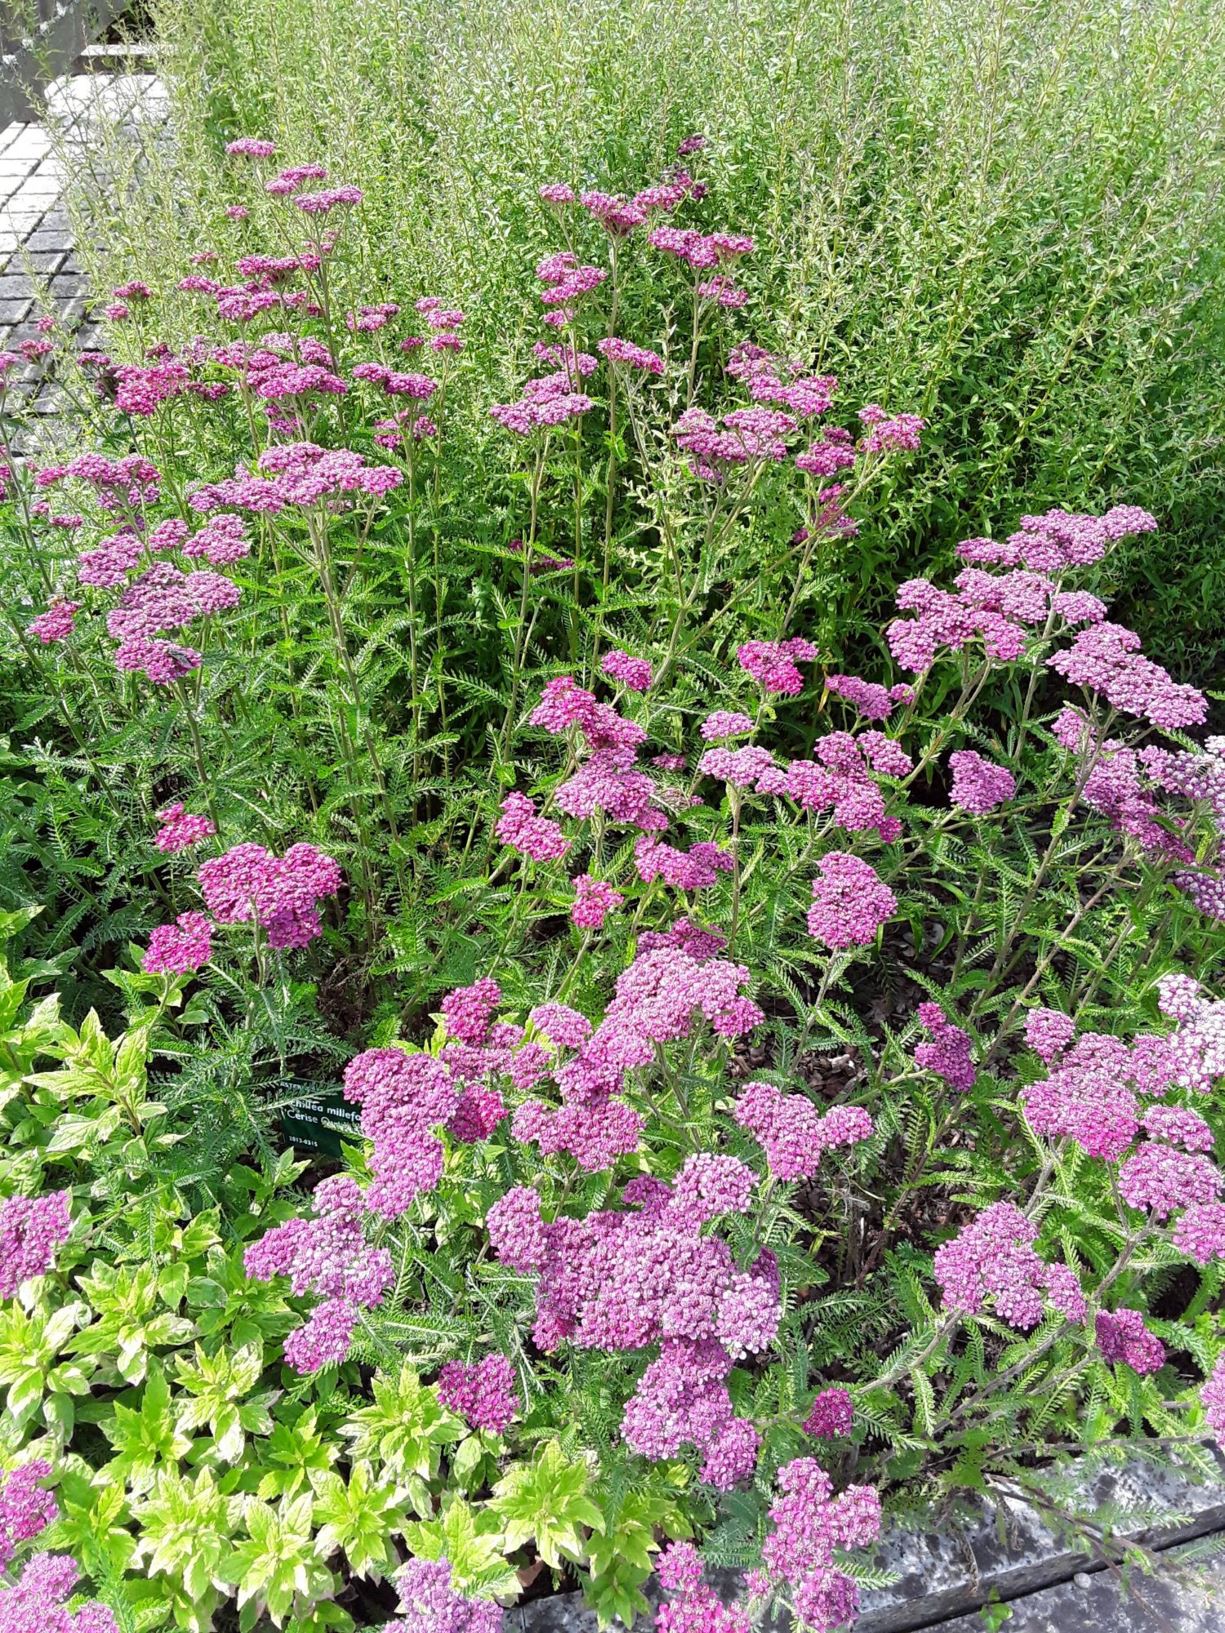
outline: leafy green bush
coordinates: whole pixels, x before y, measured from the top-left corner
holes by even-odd
[[[466,449],[461,487],[477,501],[457,531],[472,539],[506,494],[482,409],[521,375],[527,345],[521,289],[533,263],[555,240],[534,190],[553,180],[616,192],[660,171],[683,136],[703,130],[723,223],[762,236],[773,253],[747,271],[749,337],[839,376],[853,401],[905,402],[932,422],[925,468],[876,509],[833,586],[844,640],[871,627],[887,608],[887,584],[945,559],[955,539],[1008,524],[1026,508],[1098,509],[1141,492],[1164,526],[1160,546],[1138,540],[1113,561],[1126,617],[1183,672],[1211,680],[1225,623],[1216,523],[1224,495],[1225,396],[1214,361],[1225,345],[1225,224],[1220,183],[1222,16],[1212,0],[1171,7],[977,0],[669,5],[602,0],[471,0],[443,7],[423,0],[225,0],[207,8],[166,0],[157,8],[172,104],[173,141],[154,145],[135,179],[128,151],[78,162],[89,242],[102,230],[99,287],[142,276],[166,297],[158,332],[174,344],[198,331],[197,307],[172,299],[185,243],[233,254],[251,241],[224,208],[243,199],[220,155],[225,140],[255,132],[332,166],[368,195],[361,258],[366,299],[407,301],[441,289],[469,309],[475,390],[452,411],[453,435]],[[622,295],[626,333],[659,333],[661,315],[683,321],[670,284],[638,273]],[[106,209],[110,168],[133,178],[118,209]]]
[[[998,1482],[1045,1504],[1059,1455],[1145,1456],[1209,1474],[1225,1422],[1223,1177],[1214,1162],[1225,1007],[1198,984],[1222,946],[1225,738],[1198,739],[1210,698],[1151,659],[1099,597],[1116,555],[1159,528],[1137,505],[1024,515],[1013,533],[961,540],[954,581],[905,580],[888,625],[868,638],[844,602],[871,514],[923,479],[925,417],[896,401],[841,408],[832,377],[738,337],[761,244],[725,224],[700,137],[634,199],[546,184],[558,239],[534,266],[545,324],[534,371],[487,401],[480,325],[436,293],[406,312],[369,285],[361,190],[248,134],[229,145],[248,240],[234,266],[189,240],[180,271],[211,332],[171,347],[171,306],[139,277],[116,286],[108,315],[118,354],[70,359],[53,322],[23,352],[81,395],[67,435],[105,443],[19,460],[17,358],[2,358],[10,744],[5,887],[30,961],[0,987],[5,1141],[0,1236],[0,1378],[7,1390],[0,1613],[54,1615],[75,1631],[377,1625],[398,1608],[413,1633],[490,1633],[520,1590],[580,1585],[605,1625],[643,1610],[654,1571],[662,1633],[739,1632],[776,1603],[818,1633],[853,1622],[882,1508],[927,1510]],[[340,1059],[352,1137],[303,1163],[285,1149],[284,1116],[332,1089]],[[703,1565],[745,1568],[743,1604],[722,1606]],[[79,1570],[104,1603],[62,1609]],[[57,913],[45,931],[30,897],[45,886]]]

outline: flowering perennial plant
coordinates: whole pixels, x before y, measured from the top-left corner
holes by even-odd
[[[1225,1429],[1225,1186],[1215,1156],[1225,1069],[1225,1003],[1208,988],[1225,918],[1225,739],[1196,740],[1211,699],[1152,660],[1102,599],[1108,553],[1158,524],[1134,504],[1023,516],[1011,535],[962,541],[950,578],[909,578],[875,647],[829,610],[874,483],[899,484],[924,451],[925,419],[897,404],[834,413],[839,387],[803,336],[793,357],[758,343],[765,240],[718,216],[718,192],[680,163],[636,192],[545,184],[531,336],[502,359],[503,403],[473,387],[488,322],[477,291],[374,287],[362,274],[363,191],[255,135],[227,144],[235,199],[167,297],[141,276],[117,285],[91,409],[121,452],[8,460],[3,501],[22,554],[11,660],[44,679],[65,739],[31,754],[30,798],[75,799],[80,834],[136,832],[140,864],[105,888],[146,940],[138,967],[108,972],[133,1021],[114,1046],[93,1011],[77,1030],[51,1006],[12,1026],[1,1110],[19,1151],[0,1164],[0,1368],[23,1356],[11,1469],[0,1488],[0,1564],[54,1521],[99,1587],[146,1570],[167,1623],[197,1633],[237,1597],[241,1625],[350,1628],[336,1573],[393,1577],[413,1633],[491,1633],[523,1581],[578,1573],[603,1622],[633,1620],[654,1564],[664,1633],[743,1633],[771,1601],[817,1633],[851,1625],[884,1500],[997,1480],[1032,1492],[1034,1463],[1074,1443],[1103,1458],[1136,1431],[1201,1471]],[[0,1595],[0,1625],[107,1633],[108,1609],[67,1610],[74,1560],[38,1554]],[[32,1424],[62,1443],[95,1383],[112,1472],[81,1499],[70,1470],[58,1520]],[[346,1133],[301,1165],[273,1153],[298,1135],[303,1082]],[[111,1213],[70,1220],[69,1196],[123,1210],[125,1184],[142,1194],[123,1260],[109,1264]],[[456,423],[506,481],[477,506]],[[758,1560],[726,1605],[703,1569]],[[130,791],[111,772],[117,743],[148,741]],[[112,1559],[76,1546],[89,1527],[123,1532]],[[695,135],[676,154],[698,171],[709,151]],[[122,1520],[91,1506],[116,1481]],[[344,1108],[325,1094],[342,1059]],[[91,942],[78,981],[98,986]]]

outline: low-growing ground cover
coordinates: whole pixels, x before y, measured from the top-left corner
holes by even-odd
[[[162,292],[136,273],[113,289],[113,350],[71,363],[54,328],[26,346],[33,367],[56,355],[77,408],[63,455],[5,461],[7,654],[14,708],[10,786],[0,1267],[0,1378],[6,1385],[0,1625],[348,1628],[401,1617],[419,1629],[497,1626],[498,1600],[578,1582],[604,1621],[633,1618],[654,1568],[664,1629],[737,1628],[778,1602],[815,1630],[852,1623],[884,1504],[928,1513],[997,1477],[1043,1500],[1046,1463],[1073,1448],[1184,1459],[1208,1473],[1225,1421],[1220,1303],[1225,1217],[1215,1162],[1224,1009],[1209,987],[1225,909],[1219,861],[1225,758],[1204,691],[1171,675],[1096,594],[1113,553],[1160,531],[1140,492],[1096,513],[1044,507],[960,544],[951,569],[903,583],[874,642],[843,646],[839,583],[870,515],[922,477],[928,403],[857,400],[805,352],[769,351],[744,333],[750,273],[775,247],[725,211],[699,136],[621,194],[543,183],[552,240],[520,293],[533,367],[490,400],[462,285],[395,302],[367,283],[363,190],[318,162],[244,135],[226,157],[241,253],[186,241],[176,280],[198,313],[190,341],[165,339]],[[278,1116],[338,1077],[360,1124],[338,1159],[286,1151]],[[637,281],[668,291],[655,328],[626,322]],[[703,1570],[743,1571],[742,1602],[723,1608]],[[461,425],[482,416],[482,481]]]

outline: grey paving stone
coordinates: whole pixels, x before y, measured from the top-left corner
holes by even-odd
[[[34,286],[29,277],[21,273],[0,275],[0,301],[16,299],[34,295]]]
[[[67,258],[67,251],[62,249],[55,251],[30,251],[24,256],[15,257],[13,266],[10,270],[14,272],[28,265],[34,273],[46,276],[61,271]]]
[[[1225,1625],[1225,1569],[1219,1561],[1197,1570],[1163,1557],[1159,1570],[1148,1576],[1138,1572],[1101,1571],[1008,1603],[1011,1614],[1003,1624],[1002,1633],[1221,1633]],[[931,1633],[983,1633],[984,1621],[977,1613],[938,1624]]]
[[[6,210],[0,213],[0,228],[16,235],[19,239],[26,240],[36,233],[40,228],[43,218],[42,214],[25,212],[17,213]],[[36,247],[54,247],[49,245]]]
[[[70,247],[71,240],[66,238],[64,233],[58,230],[48,230],[41,227],[36,231],[32,232],[26,241],[28,248],[32,251],[41,252],[58,250]]]
[[[29,313],[33,301],[0,300],[0,324],[11,324],[19,322]]]

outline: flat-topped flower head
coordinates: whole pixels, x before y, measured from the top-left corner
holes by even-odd
[[[56,1250],[70,1235],[70,1191],[62,1190],[55,1192],[45,1192],[37,1197],[11,1196],[0,1203],[0,1299],[10,1299],[24,1282],[47,1273],[54,1263]]]
[[[812,882],[812,902],[806,915],[809,934],[836,951],[871,944],[879,930],[897,910],[897,899],[869,863],[850,853],[828,852],[819,864],[819,877]]]

